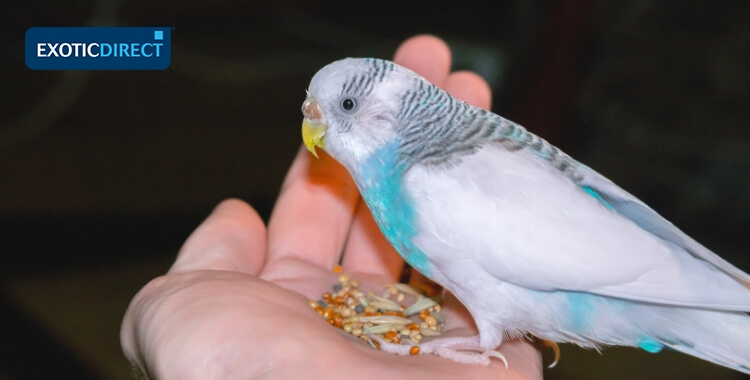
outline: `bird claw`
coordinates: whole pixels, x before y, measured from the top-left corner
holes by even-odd
[[[401,344],[389,343],[377,336],[371,334],[370,339],[376,341],[379,345],[381,350],[388,353],[402,355],[411,355],[413,346],[419,347],[418,354],[434,354],[440,357],[460,363],[467,364],[482,365],[486,366],[490,364],[492,356],[499,359],[504,363],[506,370],[508,367],[508,362],[504,355],[496,350],[485,350],[480,345],[479,336],[467,337],[438,338],[425,343],[417,344]]]
[[[495,357],[499,359],[504,363],[505,367],[506,371],[507,370],[509,366],[507,360],[503,354],[496,350],[489,350],[482,352],[482,354],[480,355],[487,357],[488,359],[491,357]]]
[[[544,346],[553,350],[555,356],[554,360],[548,367],[549,369],[553,368],[558,364],[560,360],[561,354],[559,346],[556,342],[548,340],[544,340],[543,343]]]

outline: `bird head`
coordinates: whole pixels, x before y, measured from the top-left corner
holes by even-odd
[[[351,171],[355,169],[376,150],[397,137],[399,111],[403,97],[414,84],[414,80],[423,80],[420,76],[409,70],[388,61],[373,59],[357,59],[349,58],[329,64],[316,73],[311,82],[307,92],[307,97],[302,106],[304,117],[302,129],[303,140],[308,149],[317,157],[316,147],[323,149]]]

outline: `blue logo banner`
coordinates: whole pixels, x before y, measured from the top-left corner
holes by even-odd
[[[27,67],[33,70],[164,70],[171,65],[171,27],[33,27],[27,30],[25,38],[25,60]]]

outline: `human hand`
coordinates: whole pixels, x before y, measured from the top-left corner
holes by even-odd
[[[317,299],[335,283],[338,275],[330,271],[340,260],[345,272],[358,279],[362,289],[380,291],[386,283],[393,283],[402,269],[403,261],[381,235],[345,169],[324,153],[318,161],[304,149],[300,149],[285,181],[267,229],[253,209],[241,201],[229,200],[221,203],[188,239],[168,273],[153,280],[136,295],[125,315],[121,333],[122,346],[127,358],[149,377],[186,379],[271,377],[280,378],[382,377],[387,378],[484,378],[492,376],[514,379],[541,378],[541,356],[529,342],[507,341],[499,349],[510,363],[508,371],[499,360],[486,367],[460,364],[431,355],[401,356],[386,354],[331,326],[308,305],[308,299]],[[450,73],[450,53],[446,45],[435,37],[419,36],[406,41],[396,53],[394,61],[417,72],[455,96],[480,107],[489,108],[491,91],[482,79],[471,73]],[[476,335],[470,316],[455,298],[447,298],[443,309],[446,334]]]

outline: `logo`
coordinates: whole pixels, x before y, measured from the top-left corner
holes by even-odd
[[[171,27],[33,27],[27,30],[25,38],[25,60],[27,67],[33,70],[164,70],[171,65]]]

